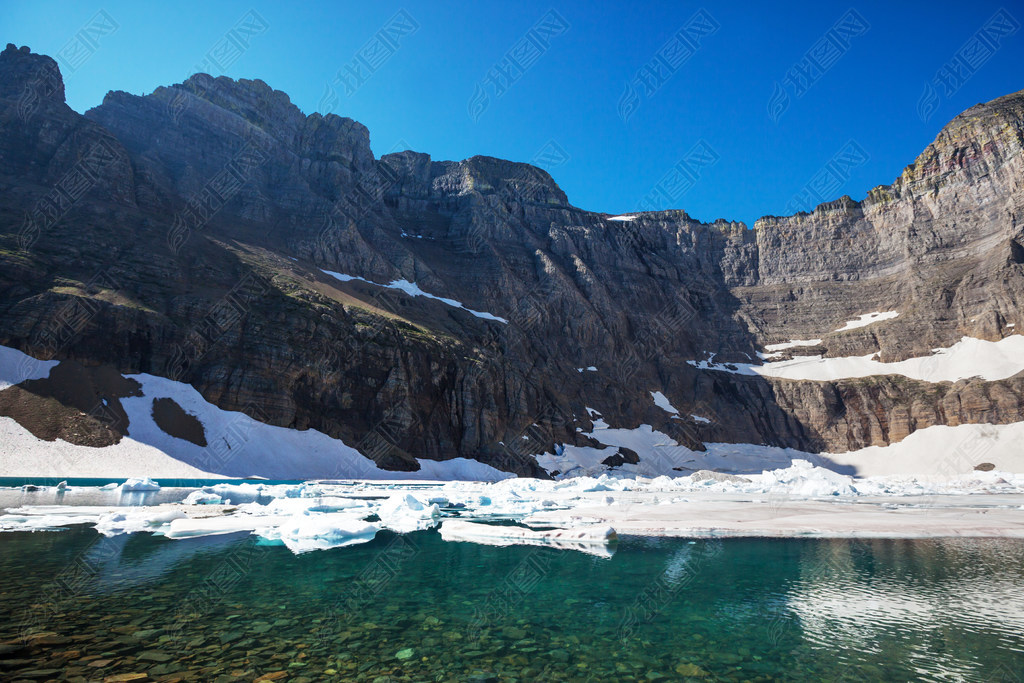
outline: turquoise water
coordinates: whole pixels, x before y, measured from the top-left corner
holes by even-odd
[[[570,551],[443,542],[434,530],[399,536],[383,532],[369,544],[296,556],[281,546],[260,545],[244,534],[175,541],[143,534],[104,539],[87,527],[60,532],[0,534],[0,680],[99,680],[118,674],[143,673],[156,680],[264,680],[461,681],[850,680],[1018,680],[1024,670],[1024,542],[1000,540],[939,540],[885,541],[736,539],[719,541],[623,538],[610,560]]]

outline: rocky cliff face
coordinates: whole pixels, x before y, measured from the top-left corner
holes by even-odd
[[[836,357],[877,353],[883,362],[919,356],[968,336],[997,341],[1022,323],[1024,92],[977,106],[957,117],[891,186],[874,188],[860,204],[844,197],[803,215],[761,218],[752,230],[733,222],[699,223],[680,211],[645,213],[625,221],[573,207],[546,171],[489,157],[442,163],[414,151],[373,158],[365,126],[338,116],[303,115],[284,94],[261,82],[200,76],[142,97],[116,92],[83,116],[68,109],[54,61],[10,45],[0,56],[0,344],[86,368],[149,373],[191,383],[208,401],[282,427],[318,429],[362,450],[389,469],[416,468],[415,458],[471,457],[520,474],[544,475],[532,456],[561,444],[590,445],[590,407],[616,428],[649,424],[695,450],[710,441],[763,443],[812,450],[841,450],[895,441],[926,425],[1023,420],[1022,379],[931,384],[892,376],[822,382],[778,380],[698,369],[687,362],[715,353],[718,360],[749,362],[765,344],[820,337],[815,353]],[[108,442],[110,425],[79,408],[82,443]],[[863,313],[894,310],[900,317],[865,327],[830,333]],[[664,391],[684,417],[676,420],[652,403],[650,391]],[[57,413],[71,404],[37,382],[37,392]],[[385,286],[397,280],[462,307]],[[361,277],[341,281],[323,271]]]

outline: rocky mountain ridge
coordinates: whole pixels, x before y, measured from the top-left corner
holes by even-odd
[[[0,55],[0,331],[0,344],[80,368],[72,373],[85,388],[72,399],[44,382],[11,388],[33,394],[37,412],[65,416],[73,406],[83,444],[130,434],[132,427],[95,417],[85,406],[116,402],[117,392],[104,373],[149,373],[190,383],[215,405],[295,430],[314,428],[357,448],[388,469],[416,469],[416,459],[474,458],[518,474],[546,475],[533,456],[565,444],[594,445],[592,409],[616,428],[647,424],[696,451],[706,442],[770,444],[817,452],[892,443],[927,425],[1024,420],[1023,377],[935,384],[893,375],[820,381],[785,380],[700,369],[688,361],[752,362],[767,344],[819,338],[817,346],[785,350],[781,357],[809,352],[836,358],[877,353],[883,363],[922,356],[968,337],[998,342],[1022,324],[1024,91],[972,108],[954,119],[892,185],[874,188],[861,203],[845,197],[792,217],[763,217],[750,229],[737,222],[700,223],[680,211],[642,212],[625,221],[574,207],[547,172],[531,166],[483,156],[452,163],[410,151],[373,157],[366,127],[348,118],[303,113],[266,83],[200,75],[142,97],[114,91],[83,116],[68,109],[54,60],[9,45]],[[873,311],[899,311],[894,319],[838,332],[846,322]],[[459,302],[461,308],[385,285],[412,282],[422,292]],[[676,418],[650,401],[653,391],[663,392],[681,412]],[[611,446],[609,463],[635,461],[645,455]],[[54,439],[53,425],[36,436]],[[361,278],[341,280],[324,271]]]

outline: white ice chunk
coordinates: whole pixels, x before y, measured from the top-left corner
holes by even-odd
[[[448,519],[441,524],[440,533],[445,541],[470,542],[497,546],[520,545],[533,545],[578,550],[609,558],[612,554],[607,545],[617,538],[615,530],[609,526],[589,526],[544,530],[537,530],[516,526],[486,524],[452,519]]]
[[[634,221],[637,217],[634,215],[621,215],[617,216],[613,216],[606,218],[606,220],[613,221],[620,221],[625,222]]]
[[[164,534],[170,538],[181,538],[233,533],[244,531],[257,531],[273,529],[291,521],[292,517],[288,515],[266,516],[262,517],[244,514],[225,514],[225,515],[197,518],[181,518],[171,521]]]
[[[57,529],[67,526],[81,524],[95,524],[103,515],[115,510],[113,506],[32,505],[8,509],[5,515],[0,516],[0,531],[37,531]]]
[[[298,554],[315,550],[322,550],[370,542],[381,527],[350,514],[328,513],[329,514],[300,515],[276,528],[259,532],[261,536],[273,540],[279,540],[294,553]]]
[[[283,514],[296,515],[310,513],[330,513],[342,511],[361,510],[369,511],[369,502],[365,500],[328,496],[321,497],[299,498],[275,498],[265,505],[255,502],[242,505],[239,509],[247,514],[258,515],[278,515]]]
[[[200,505],[221,504],[225,502],[218,494],[204,490],[197,490],[189,494],[182,502],[184,505]]]
[[[157,482],[149,478],[129,478],[120,487],[122,492],[132,492],[155,491],[159,491],[161,487]]]
[[[143,531],[163,531],[173,520],[185,518],[185,514],[179,509],[160,506],[147,506],[145,507],[131,507],[105,514],[101,516],[95,525],[96,530],[103,535],[111,536],[123,533],[133,533]]]
[[[400,493],[392,496],[382,502],[376,511],[384,527],[399,532],[406,532],[429,528],[435,525],[437,519],[440,515],[438,504],[425,504],[409,493]]]

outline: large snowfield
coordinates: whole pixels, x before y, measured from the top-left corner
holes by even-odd
[[[689,364],[700,369],[794,380],[828,381],[882,375],[898,375],[927,382],[951,382],[974,377],[992,381],[1009,378],[1024,370],[1024,335],[1012,335],[995,342],[965,337],[951,347],[934,349],[933,355],[913,358],[898,362],[884,363],[874,359],[875,354],[853,357],[826,358],[821,356],[796,356],[791,359],[760,364],[714,362],[713,357],[705,360],[690,360]],[[778,350],[806,344],[802,342],[792,342],[767,348]],[[764,359],[770,358],[772,354],[761,354]]]

